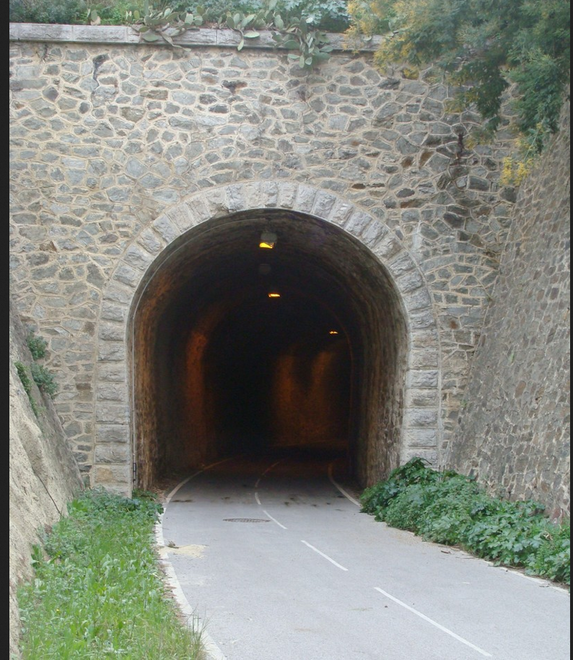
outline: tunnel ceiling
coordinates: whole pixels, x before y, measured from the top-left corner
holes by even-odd
[[[384,270],[367,249],[339,228],[307,216],[284,212],[255,211],[203,224],[172,245],[162,265],[146,288],[140,304],[151,304],[159,315],[167,313],[172,322],[175,318],[186,323],[215,300],[227,299],[230,311],[235,305],[245,305],[250,297],[263,298],[269,286],[279,287],[282,295],[281,305],[288,304],[288,295],[298,297],[329,311],[347,331],[358,330],[357,315],[366,314],[374,296],[382,305],[396,303],[395,294]],[[277,233],[277,246],[272,250],[265,250],[258,247],[260,234],[266,230]],[[268,264],[272,271],[267,275],[260,275],[260,264]]]

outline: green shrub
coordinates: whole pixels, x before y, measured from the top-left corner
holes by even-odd
[[[378,510],[378,519],[394,527],[411,531],[417,532],[426,509],[431,503],[431,490],[427,484],[413,484],[400,491],[385,507]]]
[[[34,363],[31,366],[31,373],[34,381],[42,392],[50,396],[54,396],[58,390],[58,386],[55,380],[54,374],[42,365]]]
[[[26,339],[27,345],[31,353],[34,360],[42,359],[45,357],[46,353],[47,344],[46,340],[41,337],[36,335],[33,331],[30,331]]]
[[[531,560],[527,568],[528,573],[541,576],[559,582],[570,584],[570,523],[566,522],[560,525],[547,524],[545,529],[540,537],[540,544],[534,556]]]
[[[93,12],[95,11],[100,20],[102,25],[118,25],[131,23],[134,19],[134,13],[138,11],[140,15],[144,15],[144,0],[88,0],[88,7],[84,15],[84,22],[88,22],[88,11]]]
[[[366,489],[361,497],[362,511],[376,515],[395,497],[407,487],[414,484],[427,483],[431,483],[440,478],[439,474],[426,468],[426,463],[420,458],[414,458],[404,465],[392,471],[387,479]]]
[[[30,397],[32,388],[32,382],[28,375],[24,364],[18,361],[15,364],[16,369],[25,391]]]
[[[525,154],[540,153],[550,134],[557,132],[561,107],[568,94],[570,75],[570,1],[564,0],[349,0],[349,11],[352,17],[351,35],[381,32],[385,35],[375,59],[382,69],[394,64],[409,64],[415,73],[420,67],[431,65],[438,68],[447,81],[457,88],[457,104],[452,110],[476,108],[482,116],[490,138],[503,123],[502,107],[507,91],[512,84],[516,84],[519,99],[515,105],[517,116],[516,127],[520,133]]]
[[[515,502],[489,496],[475,481],[451,471],[441,472],[428,468],[422,459],[415,458],[391,473],[388,479],[365,490],[361,498],[362,510],[394,527],[411,531],[430,541],[461,547],[477,556],[501,565],[520,567],[531,574],[570,584],[570,551],[569,522],[553,523],[544,515],[544,507],[532,500]]]
[[[16,22],[76,24],[88,22],[88,11],[95,10],[103,25],[117,25],[129,23],[133,18],[134,11],[144,16],[146,4],[145,0],[10,0],[9,21]],[[272,12],[279,13],[283,18],[300,17],[316,28],[323,30],[342,32],[347,29],[350,23],[346,0],[277,0]],[[244,15],[256,14],[270,7],[268,0],[149,0],[149,10],[170,9],[176,12],[187,12],[203,15],[205,23],[223,23],[228,13],[234,14],[238,12]]]
[[[306,20],[315,27],[320,29],[341,32],[349,27],[349,19],[346,0],[277,0],[272,10],[287,19],[291,17],[300,17]],[[194,14],[199,13],[203,15],[206,22],[215,21],[224,17],[229,13],[239,12],[245,15],[256,14],[269,8],[269,0],[165,0],[153,4],[157,7],[168,7],[175,11],[189,11]]]

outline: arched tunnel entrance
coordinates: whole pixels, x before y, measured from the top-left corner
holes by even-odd
[[[386,270],[364,245],[338,227],[305,214],[276,210],[243,212],[203,223],[172,243],[141,287],[132,320],[132,358],[136,485],[146,489],[163,479],[187,473],[210,462],[241,453],[264,453],[287,447],[344,452],[352,475],[364,486],[385,475],[399,463],[408,337],[400,298]],[[263,233],[277,236],[273,249],[259,247]]]

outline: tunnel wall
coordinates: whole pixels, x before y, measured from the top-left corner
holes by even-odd
[[[216,31],[216,42],[200,30],[185,50],[138,44],[124,30],[88,27],[11,25],[11,287],[21,316],[49,340],[49,366],[58,371],[61,388],[55,404],[83,472],[94,482],[129,491],[134,463],[130,393],[129,323],[135,291],[161,261],[163,251],[196,223],[248,208],[295,209],[340,226],[373,253],[390,273],[407,322],[409,341],[400,460],[416,453],[439,465],[453,434],[473,355],[498,266],[498,256],[506,237],[515,191],[499,186],[501,164],[510,136],[502,131],[496,144],[469,149],[463,138],[479,121],[476,115],[448,113],[449,89],[424,76],[412,81],[398,72],[384,77],[374,68],[372,52],[349,53],[339,48],[316,72],[304,72],[273,48],[237,50]]]

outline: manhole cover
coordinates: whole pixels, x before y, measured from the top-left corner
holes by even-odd
[[[266,519],[243,518],[242,518],[233,518],[229,519],[224,519],[225,522],[230,522],[251,523],[255,523],[270,522],[270,520]]]

